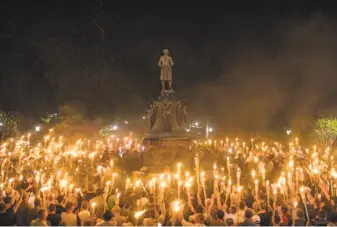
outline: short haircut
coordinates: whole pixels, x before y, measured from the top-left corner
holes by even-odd
[[[223,219],[225,215],[225,214],[222,210],[218,210],[216,214],[217,218],[223,220]]]
[[[50,204],[48,208],[49,213],[50,212],[52,212],[56,211],[56,205],[54,204]]]
[[[249,219],[253,216],[253,212],[252,209],[249,208],[245,211],[244,216],[245,218]]]
[[[85,210],[87,210],[89,208],[89,204],[88,201],[83,201],[81,204],[81,208]]]
[[[41,200],[38,198],[37,197],[34,201],[34,206],[37,207],[41,206]]]
[[[237,207],[234,205],[233,204],[230,208],[230,212],[231,214],[235,214],[237,211]]]
[[[288,210],[287,206],[283,205],[282,207],[281,205],[281,210],[283,214],[287,213],[288,211]]]
[[[154,226],[154,224],[153,220],[149,218],[145,218],[143,221],[143,225],[146,226]]]
[[[110,211],[106,211],[103,215],[103,219],[106,221],[110,221],[112,217],[112,215]]]
[[[227,218],[226,223],[227,226],[233,226],[234,224],[234,222],[232,218]]]
[[[304,218],[304,213],[303,209],[299,208],[297,210],[297,216],[300,218]]]
[[[46,214],[46,209],[41,209],[39,210],[38,211],[38,215],[41,220],[43,216],[44,217]]]
[[[280,224],[281,220],[280,216],[277,214],[276,213],[273,217],[274,224]]]
[[[58,202],[58,203],[62,203],[64,200],[64,196],[62,195],[58,195],[56,199]]]
[[[239,208],[242,210],[244,210],[244,209],[246,206],[245,202],[241,201],[239,204]]]
[[[65,206],[65,208],[67,211],[73,208],[73,203],[71,202],[67,202]]]

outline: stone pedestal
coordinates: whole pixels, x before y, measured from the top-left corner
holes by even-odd
[[[147,116],[149,125],[149,131],[145,134],[145,138],[143,139],[143,143],[146,148],[146,154],[144,160],[144,165],[153,167],[157,165],[162,168],[166,165],[170,165],[179,161],[190,148],[190,139],[186,134],[185,126],[187,128],[187,109],[184,103],[176,99],[174,90],[163,90],[157,101],[154,101],[149,107]]]
[[[173,90],[163,90],[158,100],[153,102],[150,106],[148,110],[148,118],[150,130],[146,133],[146,137],[150,138],[161,138],[174,137],[178,138],[185,135],[185,128],[187,125],[187,115],[186,106],[180,101],[175,99],[175,94]]]

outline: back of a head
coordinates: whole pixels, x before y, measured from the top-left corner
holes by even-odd
[[[288,210],[287,206],[283,205],[282,204],[281,209],[282,213],[285,214],[289,211]]]
[[[276,213],[273,217],[273,223],[276,224],[280,224],[281,220],[280,216],[277,214]]]
[[[231,214],[235,214],[237,211],[237,207],[234,205],[233,204],[230,208],[230,212]]]
[[[252,220],[253,223],[257,225],[259,225],[261,220],[259,215],[253,215]]]
[[[216,214],[217,218],[218,219],[219,219],[223,220],[225,215],[225,214],[222,210],[218,210]]]
[[[41,210],[38,210],[38,213],[39,219],[44,220],[47,216],[47,210],[43,209],[39,209]]]
[[[301,219],[302,218],[304,218],[304,213],[303,209],[299,208],[297,210],[297,217]]]
[[[246,210],[245,211],[244,215],[246,219],[250,219],[253,215],[253,211],[249,208]]]
[[[62,195],[58,195],[56,199],[58,203],[62,203],[64,200],[64,196]]]
[[[40,207],[41,205],[41,200],[38,198],[37,197],[34,201],[34,207]]]
[[[81,204],[81,208],[84,210],[88,210],[89,206],[89,205],[88,201],[83,201]]]
[[[199,213],[195,215],[195,223],[198,224],[204,224],[205,219],[204,221],[204,215]]]
[[[327,217],[327,212],[326,211],[322,209],[319,213],[319,218],[322,219],[326,219]]]
[[[234,220],[231,218],[227,218],[226,221],[226,225],[229,226],[233,226],[234,224]]]
[[[240,211],[241,210],[245,210],[243,209],[247,206],[246,205],[242,200],[239,204]]]
[[[149,218],[145,218],[143,221],[143,225],[146,226],[154,226],[154,224],[153,220]]]
[[[48,212],[51,213],[55,212],[56,210],[56,205],[54,204],[50,204],[48,208]]]
[[[103,215],[103,219],[106,221],[110,221],[112,217],[112,215],[110,211],[106,211]]]
[[[66,211],[71,211],[73,207],[73,203],[71,202],[67,202],[65,206]]]

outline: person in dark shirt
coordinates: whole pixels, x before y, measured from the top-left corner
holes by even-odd
[[[255,200],[251,190],[249,190],[247,194],[247,192],[244,192],[244,194],[245,200],[244,200],[246,205],[248,208],[252,208],[252,206]]]
[[[0,202],[0,226],[10,226],[14,225],[14,220],[13,215],[9,214],[6,210],[6,204],[2,202]]]
[[[319,209],[320,205],[318,200],[314,200],[316,201],[312,204],[311,203],[309,207],[308,205],[309,217],[311,221],[314,221],[318,216],[319,212],[320,208]]]
[[[296,212],[295,226],[305,226],[305,216],[304,211],[300,208],[298,208]]]
[[[267,212],[266,208],[266,204],[265,202],[261,202],[260,205],[261,210],[259,214],[260,218],[260,226],[270,226],[271,224],[271,212]]]
[[[88,187],[88,191],[85,192],[83,196],[83,200],[88,201],[89,201],[95,197],[96,197],[96,193],[94,193],[94,188],[92,184],[89,184]]]
[[[289,226],[289,222],[288,209],[285,205],[282,205],[280,210],[281,224],[283,226]]]
[[[2,199],[5,204],[9,204],[10,203],[12,199],[11,194],[12,196],[12,190],[11,188],[7,188],[5,191],[5,197],[2,198]]]
[[[319,215],[318,219],[315,220],[313,224],[315,225],[313,226],[328,226],[326,225],[330,222],[327,219],[327,214],[325,210],[321,210],[319,213]]]
[[[281,218],[278,214],[274,214],[272,218],[272,226],[281,226]]]
[[[256,226],[252,221],[253,211],[250,209],[248,209],[246,210],[244,215],[245,219],[243,222],[238,225],[239,226]]]
[[[41,200],[37,198],[37,199],[34,200],[34,208],[30,210],[29,211],[28,213],[29,219],[30,224],[33,220],[34,220],[38,218],[39,218],[39,216],[38,212],[41,206]]]
[[[64,196],[62,195],[58,195],[57,198],[56,210],[56,214],[62,215],[60,214],[67,211],[66,210],[64,206],[63,207],[64,201]]]
[[[16,225],[19,226],[27,226],[30,224],[29,219],[29,214],[28,216],[29,211],[31,208],[29,203],[28,202],[29,197],[28,193],[24,192],[23,191],[22,197],[22,201],[18,208],[16,212]]]
[[[48,208],[48,213],[47,220],[50,222],[51,226],[59,226],[59,224],[61,220],[61,216],[60,214],[56,214],[56,205],[54,204],[50,204]]]

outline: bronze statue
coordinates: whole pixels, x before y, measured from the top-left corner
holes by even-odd
[[[159,58],[158,66],[162,68],[161,69],[160,79],[162,83],[162,90],[172,90],[172,70],[173,62],[172,58],[168,55],[169,53],[168,49],[164,49],[163,51],[163,55]],[[168,88],[170,89],[166,89],[166,81],[168,84]]]

